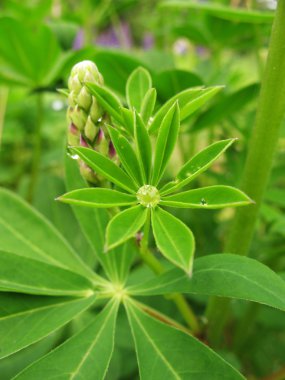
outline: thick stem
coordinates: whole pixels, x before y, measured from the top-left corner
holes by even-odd
[[[33,150],[32,164],[31,171],[31,175],[29,187],[28,191],[27,200],[31,203],[33,199],[36,186],[39,174],[41,155],[41,139],[43,119],[43,100],[42,93],[37,93],[37,111],[35,129],[34,135]]]
[[[195,336],[200,333],[200,327],[197,319],[195,315],[187,301],[182,294],[176,293],[166,297],[171,300],[175,303],[175,304],[181,315]],[[150,213],[149,211],[147,221],[144,228],[144,234],[143,238],[141,242],[140,255],[143,261],[154,273],[158,274],[162,274],[165,270],[159,261],[153,256],[152,252],[148,249],[148,245],[150,224]]]
[[[285,12],[285,1],[279,0],[273,25],[267,62],[261,88],[255,123],[249,146],[248,154],[243,175],[241,187],[256,203],[256,205],[238,209],[236,213],[226,247],[226,252],[242,255],[247,255],[250,247],[259,211],[270,173],[275,151],[277,146],[280,128],[285,109],[285,30],[284,26]],[[212,299],[208,308],[207,315],[209,322],[209,338],[212,344],[216,345],[220,342],[229,304],[229,301],[225,300]]]

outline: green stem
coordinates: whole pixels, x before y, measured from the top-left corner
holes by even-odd
[[[195,336],[200,333],[200,327],[197,319],[195,315],[190,306],[182,294],[176,293],[166,297],[174,302],[181,315]],[[141,258],[146,265],[157,275],[162,274],[165,270],[159,261],[155,258],[151,252],[148,247],[149,234],[150,224],[150,210],[149,210],[146,223],[144,229],[144,234],[143,238],[141,242],[140,254]]]
[[[32,161],[31,174],[30,182],[28,191],[27,200],[31,203],[33,199],[38,178],[39,174],[41,155],[41,139],[43,120],[43,98],[42,93],[37,93],[37,112],[35,128],[34,134],[33,153]]]
[[[270,174],[275,151],[277,147],[278,140],[281,123],[283,119],[285,107],[285,32],[284,26],[285,12],[285,1],[281,0],[278,4],[274,21],[272,31],[267,62],[261,88],[255,123],[251,139],[249,145],[248,154],[243,175],[241,188],[257,203],[253,206],[238,209],[236,213],[226,246],[226,252],[242,255],[247,255],[249,251],[259,211]],[[213,345],[217,345],[220,343],[228,309],[229,309],[229,301],[222,299],[212,299],[207,310],[207,315],[209,322],[209,339]]]
[[[2,137],[4,125],[4,119],[6,111],[7,102],[8,96],[8,88],[4,87],[1,87],[0,90],[0,146],[1,148]]]

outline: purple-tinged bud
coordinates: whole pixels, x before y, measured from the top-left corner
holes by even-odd
[[[85,112],[77,105],[73,108],[69,108],[68,112],[68,116],[69,116],[72,122],[79,130],[83,130],[87,120],[87,116]]]
[[[90,146],[88,144],[82,135],[81,133],[80,136],[80,146],[88,148]]]
[[[80,138],[80,133],[79,131],[73,123],[71,123],[69,127],[68,132],[67,140],[69,145],[72,146],[77,146],[79,144]]]
[[[116,151],[114,146],[112,142],[110,140],[109,145],[109,156],[112,160],[116,155]]]
[[[105,137],[104,132],[102,128],[100,128],[97,136],[96,143],[98,145],[101,143],[104,138]]]

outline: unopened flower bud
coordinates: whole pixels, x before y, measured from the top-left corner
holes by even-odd
[[[72,122],[79,130],[83,130],[87,120],[87,116],[85,112],[77,105],[73,108],[69,107],[68,114]]]
[[[83,86],[79,93],[77,97],[77,102],[80,107],[86,111],[88,111],[92,103],[92,96],[88,90],[87,90],[86,86]]]
[[[78,129],[77,129],[73,123],[71,123],[68,130],[68,137],[67,135],[68,144],[71,146],[77,146],[79,144],[80,138],[80,133]]]
[[[95,140],[96,135],[98,131],[98,127],[94,124],[90,116],[90,114],[87,119],[87,121],[85,125],[84,132],[85,136],[89,139],[91,143]]]

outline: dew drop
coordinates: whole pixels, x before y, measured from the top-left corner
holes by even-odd
[[[207,203],[205,199],[203,197],[200,201],[200,204],[203,205],[207,205]]]

